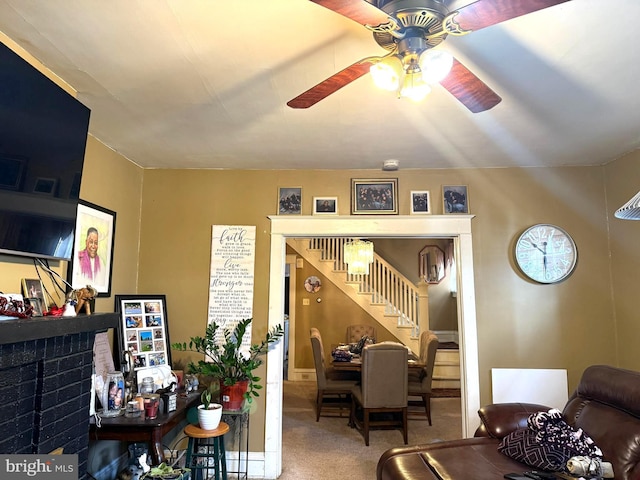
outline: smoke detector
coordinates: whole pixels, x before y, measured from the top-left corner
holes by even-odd
[[[399,161],[394,159],[384,160],[382,170],[385,171],[394,171],[398,170],[399,166]]]

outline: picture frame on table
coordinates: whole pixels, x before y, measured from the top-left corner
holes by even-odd
[[[30,298],[26,298],[26,299],[25,303],[31,306],[32,308],[32,317],[38,317],[43,316],[43,305],[40,299],[36,297],[32,297]]]
[[[468,187],[465,185],[446,185],[442,187],[443,195],[443,212],[446,214],[469,214],[469,206]]]
[[[23,297],[26,299],[37,299],[40,304],[40,316],[42,316],[43,310],[48,310],[47,305],[45,298],[45,293],[43,285],[41,279],[22,279],[22,285]]]
[[[313,215],[338,215],[338,201],[337,197],[313,197]]]
[[[362,214],[376,215],[385,214],[398,214],[397,188],[398,182],[398,178],[388,178],[384,179],[352,179],[351,191],[352,195],[351,208],[351,213],[355,215]]]
[[[301,208],[302,204],[301,195],[302,187],[279,187],[278,192],[278,215],[301,215]]]
[[[130,351],[133,362],[134,370],[163,366],[171,366],[171,355],[168,320],[165,295],[115,295],[114,311],[119,314],[119,322],[114,337],[114,358],[119,369],[125,351]]]
[[[430,192],[426,190],[419,191],[411,191],[410,196],[411,214],[431,214],[431,209]]]
[[[111,297],[112,272],[115,240],[116,212],[80,199],[78,206],[74,240],[74,250],[68,273],[68,281],[74,290],[91,285],[98,293],[98,297]]]

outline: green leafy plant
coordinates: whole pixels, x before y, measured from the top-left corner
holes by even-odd
[[[211,402],[212,395],[211,391],[211,387],[210,387],[206,389],[201,393],[201,401],[204,408],[205,409],[209,409]]]
[[[187,472],[191,472],[189,468],[174,468],[170,466],[163,462],[159,465],[155,467],[151,467],[151,469],[141,477],[141,479],[150,480],[154,479],[171,480],[182,480]]]
[[[223,342],[216,342],[219,332],[222,327],[212,321],[206,328],[204,337],[192,337],[188,343],[172,343],[172,348],[178,351],[190,351],[204,354],[205,358],[196,363],[190,362],[187,366],[188,373],[213,377],[218,379],[221,385],[230,386],[234,385],[239,381],[248,380],[248,388],[244,396],[248,403],[252,403],[253,397],[259,397],[259,390],[264,388],[258,383],[261,379],[253,374],[254,370],[258,368],[263,362],[262,357],[268,353],[269,346],[279,340],[285,334],[282,326],[278,325],[269,330],[261,343],[251,345],[248,352],[241,351],[242,339],[252,319],[241,319],[234,328],[221,330]]]

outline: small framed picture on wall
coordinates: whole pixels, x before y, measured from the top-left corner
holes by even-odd
[[[301,187],[280,187],[278,190],[278,215],[301,215]]]
[[[313,197],[313,215],[335,215],[338,213],[337,204],[337,197]]]
[[[411,214],[430,214],[431,212],[430,194],[429,191],[411,191]]]
[[[447,185],[443,187],[443,192],[444,214],[469,214],[469,205],[468,190],[467,186],[459,185],[453,186]]]

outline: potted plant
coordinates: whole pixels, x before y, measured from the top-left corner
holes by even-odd
[[[258,383],[261,379],[252,373],[263,363],[262,357],[268,352],[270,345],[276,342],[285,334],[281,325],[274,326],[259,344],[252,344],[248,349],[242,348],[242,340],[248,327],[253,322],[251,318],[241,320],[231,329],[224,329],[215,322],[211,322],[206,328],[204,337],[197,336],[190,339],[189,343],[172,343],[172,348],[178,351],[190,351],[202,354],[206,357],[196,363],[190,362],[187,367],[188,373],[199,374],[219,379],[220,387],[221,402],[226,410],[240,410],[243,398],[249,403],[259,395],[258,390],[262,389],[262,385]],[[235,400],[238,395],[240,400]]]
[[[200,427],[205,430],[215,430],[218,426],[220,422],[223,408],[220,404],[211,402],[212,397],[211,386],[204,390],[201,395],[201,400],[202,404],[198,406],[198,416]]]

